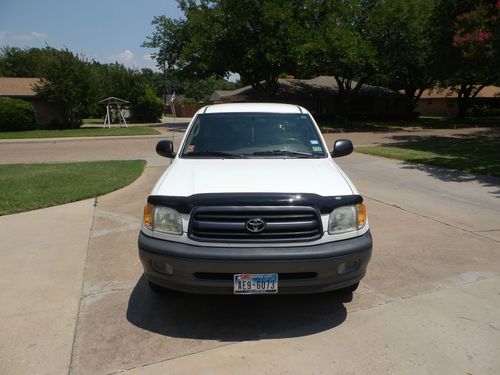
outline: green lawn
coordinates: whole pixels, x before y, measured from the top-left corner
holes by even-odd
[[[0,132],[0,139],[14,139],[37,138],[48,138],[71,137],[88,137],[111,136],[151,135],[161,134],[155,129],[144,126],[136,127],[132,126],[127,128],[124,127],[120,128],[83,128],[59,130],[39,130],[10,132]]]
[[[500,177],[500,139],[481,138],[467,139],[461,139],[446,137],[430,137],[423,140],[393,145],[370,147],[357,147],[356,150],[358,152],[416,163],[428,164],[475,173]]]
[[[139,177],[143,171],[146,162],[142,160],[133,160],[131,161],[109,161],[44,164],[22,164],[0,165],[0,215],[4,215],[57,205],[94,197],[119,189],[129,184]]]
[[[343,131],[341,132],[360,131],[394,131],[416,127],[426,129],[448,129],[474,127],[500,127],[500,117],[468,117],[465,119],[459,120],[455,118],[443,117],[428,117],[422,116],[417,120],[413,121],[395,120],[354,120],[344,124],[342,121],[321,120],[317,121],[323,133]]]
[[[82,122],[84,124],[98,124],[102,125],[104,123],[104,119],[102,118],[85,118],[87,119],[83,119]]]

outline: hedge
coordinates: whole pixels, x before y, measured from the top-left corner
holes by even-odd
[[[20,131],[36,129],[36,113],[32,104],[23,100],[4,97],[0,97],[0,131]]]

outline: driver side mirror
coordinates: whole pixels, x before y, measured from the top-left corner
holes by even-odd
[[[345,156],[351,154],[353,151],[353,145],[351,141],[346,139],[342,139],[335,141],[335,142],[331,156],[334,158]]]
[[[156,152],[161,156],[169,158],[174,158],[175,156],[174,148],[173,146],[173,142],[169,140],[162,140],[157,143],[156,148]]]

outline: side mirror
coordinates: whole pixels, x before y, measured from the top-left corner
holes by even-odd
[[[171,158],[175,157],[175,155],[172,141],[168,140],[162,140],[157,143],[156,147],[156,151],[159,155],[164,157]]]
[[[333,158],[345,156],[351,154],[353,151],[353,145],[351,141],[346,139],[336,140],[331,155]]]

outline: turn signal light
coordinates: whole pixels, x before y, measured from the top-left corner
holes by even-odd
[[[357,228],[358,230],[363,228],[365,226],[367,217],[366,206],[362,203],[356,205],[357,213]]]
[[[145,227],[151,230],[153,230],[154,210],[154,205],[153,205],[149,203],[144,206],[143,223]]]

